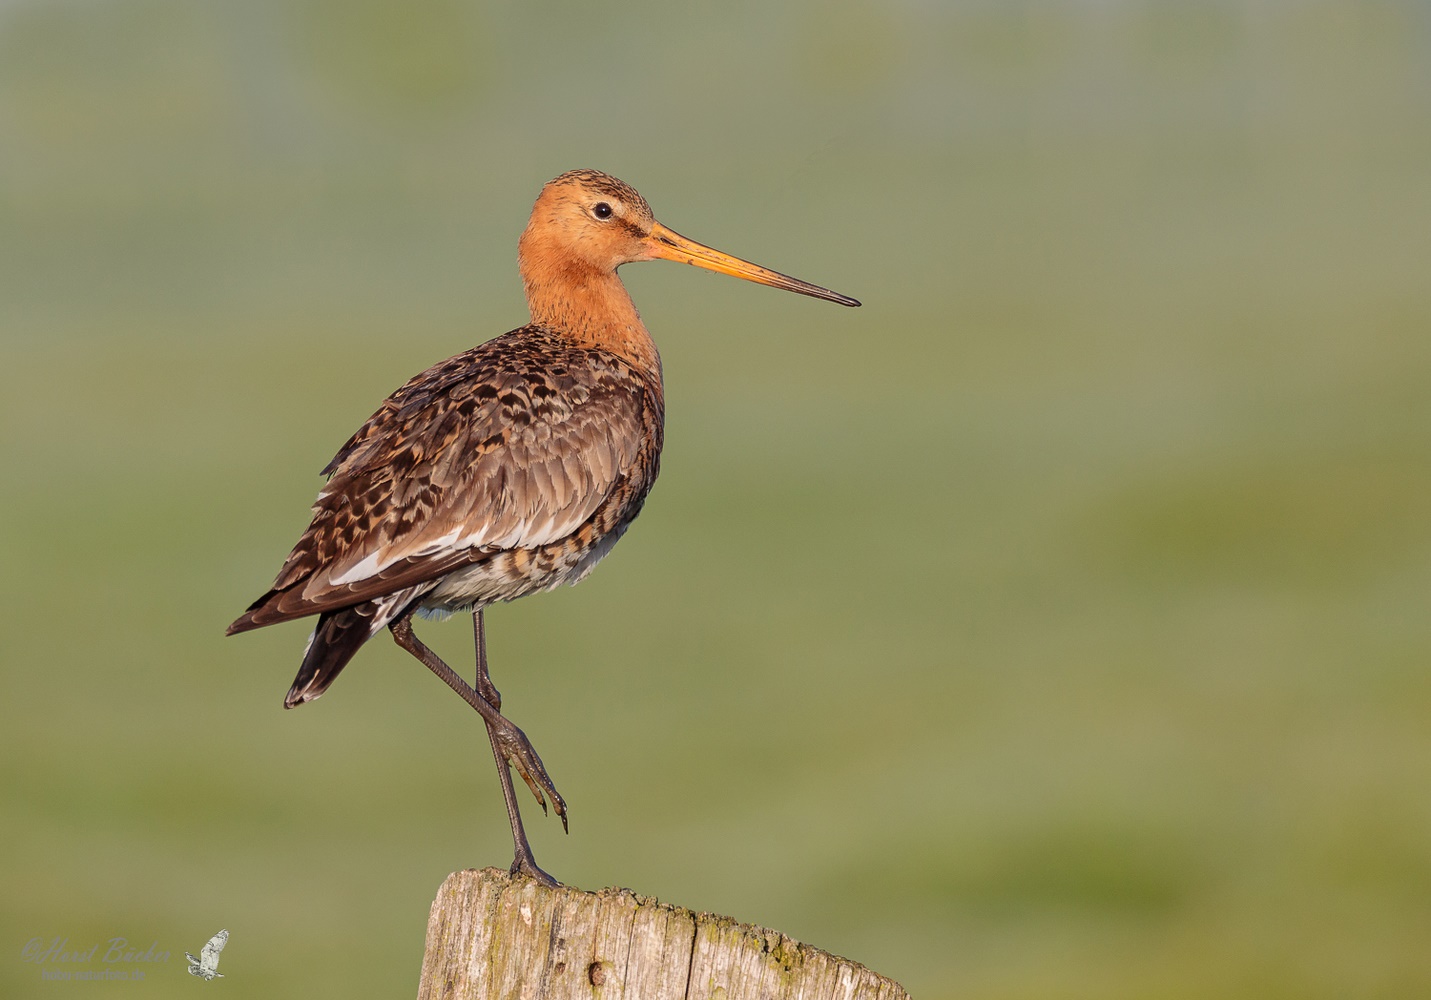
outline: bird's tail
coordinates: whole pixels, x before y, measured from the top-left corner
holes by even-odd
[[[375,632],[372,615],[362,616],[359,606],[321,615],[308,643],[302,663],[284,702],[285,708],[292,708],[321,696],[359,649]]]
[[[298,672],[284,702],[286,708],[292,708],[321,696],[366,641],[410,608],[418,597],[428,589],[429,585],[415,587],[335,611],[322,613],[311,636]]]

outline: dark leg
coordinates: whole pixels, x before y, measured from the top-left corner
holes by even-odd
[[[524,872],[543,881],[552,880],[549,875],[537,867],[531,853],[522,824],[507,759],[502,754],[497,732],[488,724],[488,731],[503,793],[512,827],[516,853],[511,869],[512,874]],[[479,608],[473,612],[474,633],[477,673],[477,691],[489,704],[500,710],[501,696],[490,678],[485,647],[485,633],[483,610]],[[548,779],[546,785],[554,806],[563,823],[564,832],[568,830],[568,820],[565,804]],[[546,813],[546,803],[541,790],[533,781],[531,775],[519,767],[519,772]]]
[[[411,626],[411,612],[388,625],[396,642],[431,670],[482,716],[485,721],[503,782],[503,790],[514,837],[515,857],[512,867],[513,872],[522,871],[549,885],[556,885],[555,880],[536,866],[521,821],[508,770],[508,764],[514,765],[536,794],[545,811],[541,789],[551,796],[554,806],[565,822],[565,804],[556,791],[539,757],[523,732],[502,715],[416,637]]]
[[[476,653],[477,679],[477,691],[490,704],[500,711],[501,705],[501,695],[490,679],[485,648],[485,629],[482,607],[473,611],[474,637]]]
[[[501,694],[490,679],[485,648],[485,629],[482,608],[473,612],[477,670],[477,693],[499,712],[501,707]],[[569,832],[567,812],[564,801],[551,785],[549,778],[540,786],[533,780],[533,776],[518,765],[518,772],[533,793],[545,815],[547,806],[543,790],[552,796],[554,808],[562,820],[565,832]],[[510,783],[508,774],[503,773],[504,786]],[[498,750],[494,744],[494,753]]]

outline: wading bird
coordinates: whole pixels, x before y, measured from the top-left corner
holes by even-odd
[[[510,869],[555,884],[533,861],[509,773],[514,766],[544,809],[547,795],[567,828],[567,808],[527,736],[500,713],[501,699],[488,674],[483,621],[484,607],[583,580],[638,515],[657,475],[663,436],[664,395],[659,355],[616,271],[624,263],[664,258],[850,306],[858,301],[736,258],[685,238],[656,221],[646,201],[626,183],[598,171],[576,169],[544,185],[519,244],[518,259],[532,322],[416,375],[384,401],[322,471],[331,477],[314,504],[312,522],[285,561],[272,587],[226,630],[230,634],[313,615],[319,616],[284,707],[292,708],[321,696],[363,644],[386,626],[398,644],[455,690],[485,720],[511,826],[516,856]],[[476,686],[472,688],[413,634],[412,616],[472,612],[476,650]]]

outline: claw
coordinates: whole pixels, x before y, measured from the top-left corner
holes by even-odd
[[[520,776],[535,796],[545,815],[547,812],[547,804],[542,791],[536,782],[521,764],[517,762],[516,767]]]
[[[509,870],[510,875],[525,875],[532,878],[541,884],[549,888],[559,887],[560,883],[547,873],[538,867],[532,859],[518,856],[514,860]]]
[[[523,731],[505,719],[511,728],[498,736],[503,755],[510,766],[514,768],[534,795],[544,814],[548,814],[546,796],[550,796],[555,810],[563,820],[564,830],[567,829],[566,805],[546,771],[540,758]]]

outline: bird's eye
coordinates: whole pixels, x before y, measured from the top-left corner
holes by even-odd
[[[605,202],[599,202],[591,209],[596,218],[603,220],[608,219],[612,216],[613,212],[612,206]]]

